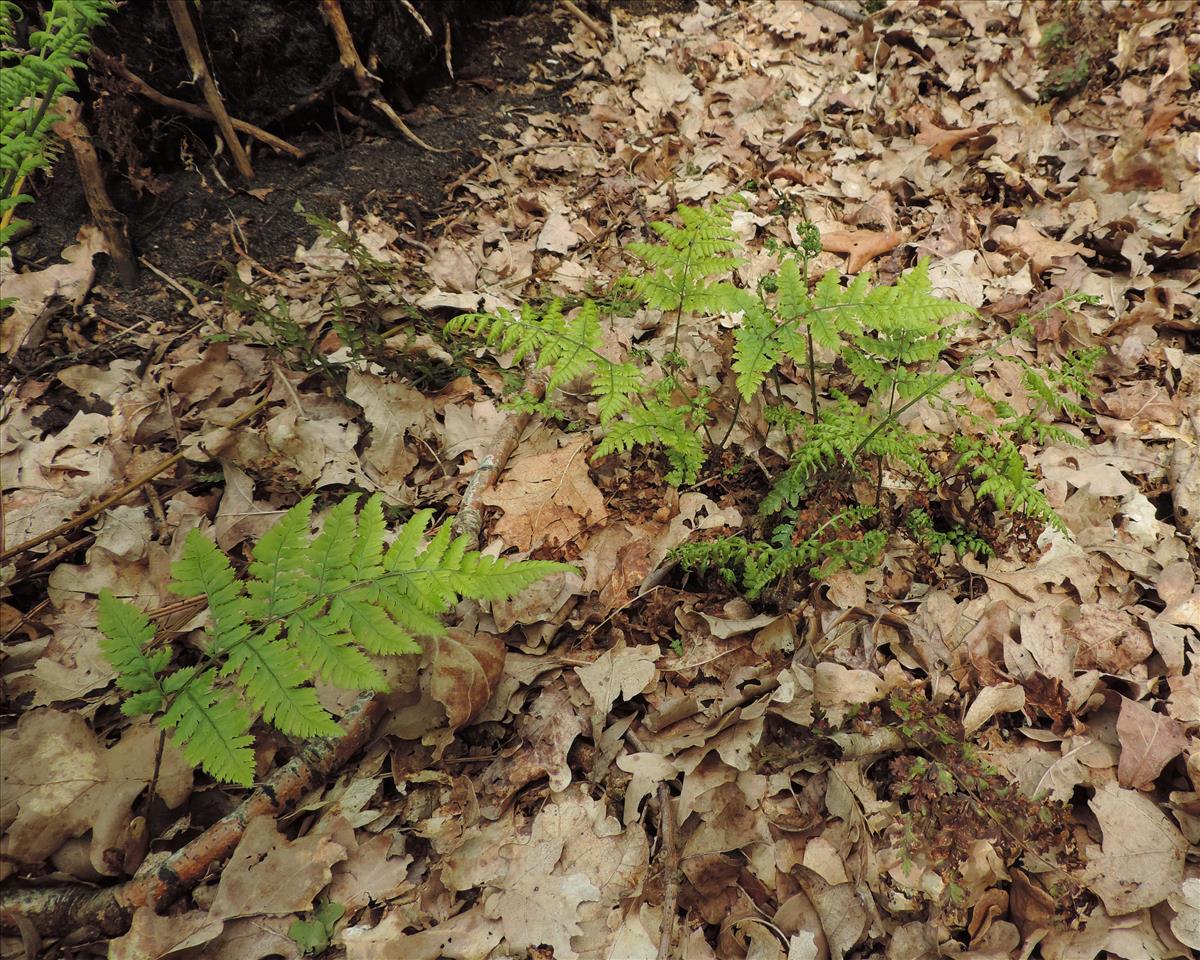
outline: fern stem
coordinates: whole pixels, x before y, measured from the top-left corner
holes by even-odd
[[[742,402],[742,397],[740,391],[736,395],[734,411],[733,410],[729,426],[717,447],[718,451],[724,449],[725,445],[728,441],[731,435],[737,420]]]

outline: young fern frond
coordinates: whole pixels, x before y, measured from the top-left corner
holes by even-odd
[[[203,657],[213,666],[170,669],[171,649],[151,650],[154,630],[143,612],[105,593],[100,600],[100,627],[105,636],[103,650],[119,673],[119,685],[134,694],[124,708],[132,714],[165,711],[160,719],[186,757],[219,779],[248,784],[253,774],[249,729],[252,713],[292,737],[336,735],[341,729],[320,703],[311,683],[317,676],[337,686],[358,690],[385,690],[384,679],[367,654],[418,653],[417,635],[439,635],[446,629],[439,618],[463,597],[504,600],[553,572],[571,569],[563,564],[486,557],[468,548],[467,537],[452,537],[446,525],[427,543],[424,536],[433,511],[417,512],[385,550],[385,526],[380,497],[372,497],[357,513],[358,495],[351,495],[331,509],[318,536],[310,534],[313,496],[298,503],[255,545],[245,579],[237,576],[225,554],[197,530],[189,533],[181,558],[173,567],[172,591],[185,596],[205,596],[211,621]]]
[[[688,420],[683,407],[674,407],[650,398],[642,406],[633,408],[625,418],[610,425],[608,432],[596,450],[596,456],[627,452],[635,446],[662,445],[672,469],[665,478],[670,484],[681,485],[694,482],[706,458],[702,438]]]

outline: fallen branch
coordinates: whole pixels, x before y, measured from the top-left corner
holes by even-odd
[[[203,106],[162,94],[127,68],[124,63],[94,47],[92,53],[99,63],[134,86],[140,95],[161,106],[210,122],[215,122],[216,118],[210,110]],[[308,156],[307,152],[255,125],[230,116],[230,122],[234,129],[250,136],[275,150],[289,155],[298,160],[303,160]]]
[[[138,272],[129,235],[127,218],[114,207],[107,190],[104,173],[90,134],[81,117],[80,104],[71,97],[61,96],[56,105],[62,119],[53,124],[54,131],[70,146],[91,215],[104,237],[121,285],[128,290],[137,283]]]
[[[358,53],[339,0],[321,0],[321,12],[333,33],[339,52],[339,58],[342,65],[354,78],[360,93],[376,110],[384,115],[395,128],[411,142],[430,152],[437,153],[453,152],[432,146],[416,135],[400,117],[379,91],[378,80],[367,70]]]
[[[235,132],[231,121],[201,50],[196,32],[187,8],[187,0],[167,0],[168,8],[185,53],[194,81],[199,85],[214,119],[229,150],[239,174],[246,180],[253,180],[254,174],[248,158]]]
[[[368,741],[384,711],[383,699],[367,693],[359,698],[340,721],[344,732],[340,737],[315,739],[306,743],[298,756],[278,770],[265,784],[255,790],[239,807],[153,869],[122,884],[100,890],[79,884],[49,887],[14,888],[0,892],[0,925],[16,930],[27,923],[43,938],[72,936],[92,939],[120,936],[129,929],[136,909],[148,906],[160,913],[203,879],[235,850],[248,822],[256,816],[278,816],[344,764]]]

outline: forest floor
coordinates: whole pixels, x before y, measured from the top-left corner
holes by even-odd
[[[559,7],[504,24],[487,52],[510,60],[498,90],[467,82],[432,97],[412,126],[435,147],[481,150],[480,162],[363,134],[302,168],[264,159],[250,191],[214,160],[196,165],[132,229],[153,271],[131,292],[92,275],[93,234],[43,268],[83,219],[68,189],[38,200],[21,303],[0,329],[7,370],[0,424],[2,481],[0,915],[7,922],[66,891],[123,889],[237,809],[249,795],[196,773],[150,723],[126,719],[96,621],[102,588],[149,611],[185,660],[203,646],[204,613],[181,609],[167,585],[189,530],[200,529],[243,567],[255,542],[291,505],[315,491],[318,517],[347,492],[380,493],[394,522],[428,506],[449,523],[499,438],[523,424],[504,470],[480,496],[486,551],[575,564],[510,601],[459,607],[449,639],[387,664],[386,712],[356,753],[282,813],[243,822],[225,863],[213,863],[160,914],[137,903],[121,935],[40,930],[46,955],[137,957],[535,958],[829,960],[1179,958],[1200,951],[1200,549],[1200,76],[1200,16],[1194,3],[897,2],[865,20],[857,4],[703,3],[616,6],[595,32]],[[1063,524],[992,558],[920,554],[895,538],[871,570],[791,581],[752,604],[717,576],[684,575],[667,556],[688,540],[753,528],[766,474],[790,453],[782,431],[733,401],[731,316],[690,321],[674,345],[671,319],[647,308],[605,320],[606,355],[678,351],[732,445],[692,486],[673,488],[654,449],[596,459],[601,430],[587,383],[566,383],[551,399],[561,421],[507,408],[526,376],[509,356],[444,328],[455,315],[605,291],[630,268],[626,243],[652,239],[649,223],[740,191],[749,204],[732,221],[745,250],[734,280],[752,289],[804,219],[823,235],[815,266],[892,281],[926,256],[935,290],[976,310],[955,337],[965,353],[1002,340],[1021,314],[1040,318],[1012,355],[1048,367],[1079,347],[1102,347],[1086,418],[1063,424],[1083,445],[1028,444],[1024,451]],[[999,355],[976,370],[989,396],[1023,402],[1013,367]],[[255,744],[259,778],[269,783],[297,746],[264,729]],[[54,283],[82,302],[57,314],[36,350],[25,344]],[[39,920],[0,938],[2,958],[37,950]],[[354,694],[317,684],[321,702],[337,716],[358,710]],[[915,425],[936,436],[959,428],[930,408]],[[806,371],[788,368],[780,393],[807,398]],[[1061,312],[1046,308],[1075,290],[1093,300]]]

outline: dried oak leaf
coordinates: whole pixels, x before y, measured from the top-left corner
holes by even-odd
[[[310,910],[315,896],[328,885],[332,878],[332,865],[346,858],[346,849],[325,836],[305,836],[291,842],[279,832],[271,817],[254,817],[248,824],[229,862],[224,869],[210,913],[215,918],[225,920],[243,916],[280,915]]]
[[[606,516],[603,497],[589,477],[586,444],[577,444],[513,461],[500,483],[480,496],[483,503],[503,508],[504,516],[495,524],[494,533],[519,550],[527,551],[541,545],[552,546],[573,541],[586,526],[602,521]]]
[[[1110,782],[1100,787],[1089,804],[1103,832],[1103,847],[1090,846],[1087,851],[1086,881],[1111,916],[1118,916],[1153,907],[1178,890],[1182,879],[1188,843],[1175,825],[1148,796]]]
[[[846,272],[852,274],[857,273],[870,261],[892,250],[904,241],[904,233],[897,231],[880,232],[863,230],[826,233],[822,237],[822,247],[824,251],[849,255]]]
[[[934,159],[950,160],[953,149],[959,144],[983,137],[995,124],[987,123],[964,129],[945,129],[937,126],[930,119],[926,118],[921,121],[920,131],[914,139],[916,143],[929,146],[929,156]]]
[[[506,648],[501,638],[490,633],[451,628],[443,636],[429,638],[425,644],[430,662],[429,689],[432,696],[445,707],[450,728],[457,729],[473,720],[488,702],[503,672]]]
[[[132,805],[153,777],[159,733],[150,723],[139,722],[128,728],[117,745],[106,749],[81,716],[46,708],[27,711],[16,727],[0,736],[0,797],[0,828],[6,832],[0,843],[0,879],[12,873],[17,863],[36,864],[48,859],[65,841],[92,831],[90,850],[91,867],[101,874],[113,876],[123,872],[126,834],[132,819]],[[178,807],[192,791],[192,768],[169,742],[162,755],[157,791],[171,809]]]
[[[1118,769],[1118,781],[1121,786],[1137,790],[1150,787],[1166,765],[1186,748],[1189,741],[1182,723],[1157,713],[1145,704],[1123,697],[1117,722],[1117,734],[1121,744],[1121,751]]]
[[[1015,227],[1004,225],[997,226],[992,232],[992,237],[1005,252],[1022,254],[1030,263],[1035,274],[1040,274],[1054,265],[1055,258],[1079,254],[1083,256],[1092,256],[1094,251],[1082,245],[1051,239],[1042,234],[1035,224],[1024,218],[1019,218]]]

